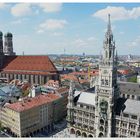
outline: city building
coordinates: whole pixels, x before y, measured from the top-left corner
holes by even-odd
[[[53,130],[53,126],[57,123],[61,121],[65,118],[67,114],[68,92],[68,88],[59,86],[59,81],[51,80],[49,80],[46,84],[42,85],[34,86],[33,84],[32,86],[27,82],[22,82],[18,80],[12,80],[6,87],[2,87],[0,91],[6,91],[5,92],[13,95],[6,99],[5,99],[2,106],[0,106],[0,115],[2,127],[9,131],[13,136],[21,137],[28,136],[32,136],[40,131],[44,130],[47,132]],[[10,98],[12,100],[15,96],[16,100],[17,101],[6,101]],[[17,87],[20,91],[20,95],[18,91],[16,93],[15,87]],[[1,92],[0,93],[2,96]]]
[[[58,80],[59,80],[59,75],[57,70],[52,62],[49,58],[48,56],[28,55],[29,56],[25,55],[21,56],[15,54],[15,52],[13,52],[13,39],[12,41],[13,36],[12,33],[9,33],[5,34],[4,39],[5,37],[4,44],[4,49],[3,46],[3,34],[4,33],[0,32],[0,77],[3,78],[7,78],[9,82],[10,81],[14,79],[24,80],[28,80],[31,84],[42,84],[46,83],[49,79]]]
[[[75,84],[72,80],[70,84],[67,109],[68,108],[67,116],[68,128],[70,133],[78,137],[140,137],[140,111],[139,109],[140,103],[138,95],[135,95],[134,89],[138,91],[136,93],[140,95],[139,89],[139,85],[135,85],[131,84],[127,85],[127,88],[124,87],[124,83],[119,83],[117,80],[117,76],[118,62],[117,51],[115,54],[115,42],[113,38],[113,34],[111,29],[110,16],[109,14],[108,18],[108,22],[107,31],[105,35],[105,39],[103,43],[103,51],[102,55],[100,59],[99,68],[99,75],[97,79],[96,77],[96,82],[94,82],[94,86],[89,89],[84,91],[80,90],[79,91],[75,89]],[[128,94],[131,94],[132,98],[128,98]]]
[[[52,128],[53,130],[53,125],[54,121],[56,118],[57,117],[55,111],[58,109],[56,105],[61,96],[54,94],[49,93],[51,94],[41,94],[33,98],[27,98],[12,104],[6,103],[2,109],[1,112],[1,125],[8,130],[14,135],[18,137],[32,136],[36,133],[44,129],[48,130],[49,132]]]
[[[1,85],[0,90],[0,107],[2,107],[5,103],[9,102],[7,103],[12,103],[17,101],[21,98],[25,97],[26,95],[27,97],[30,92],[31,88],[31,84],[27,81],[20,82],[22,81],[15,79],[17,80],[13,80],[8,84]]]

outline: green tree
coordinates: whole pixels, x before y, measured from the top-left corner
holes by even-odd
[[[137,83],[137,78],[136,77],[132,77],[128,79],[128,83],[129,82]]]

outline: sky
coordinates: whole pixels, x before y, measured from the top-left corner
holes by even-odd
[[[111,13],[111,21],[113,33],[115,39],[116,47],[119,55],[128,55],[126,54],[139,55],[140,53],[140,3],[0,3],[0,30],[5,34],[9,32],[13,33],[13,47],[16,54],[21,55],[24,53],[26,55],[30,54],[34,55],[38,55],[43,54],[43,55],[52,54],[64,54],[64,49],[66,54],[83,54],[96,55],[100,54],[103,46],[104,35],[106,31],[108,14]]]

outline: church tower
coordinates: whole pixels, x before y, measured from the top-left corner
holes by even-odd
[[[0,69],[3,65],[4,54],[3,51],[3,34],[0,30]]]
[[[95,121],[96,137],[109,137],[114,136],[114,124],[113,126],[115,119],[115,113],[114,111],[116,99],[119,97],[119,92],[117,82],[117,52],[115,56],[115,42],[113,38],[113,34],[111,28],[110,13],[108,16],[108,20],[107,31],[105,34],[105,39],[103,43],[103,51],[102,55],[100,59],[99,70],[99,76],[98,83],[96,86],[96,109],[95,114],[96,116]]]
[[[4,44],[4,54],[7,55],[15,55],[15,53],[13,51],[13,39],[12,41],[13,37],[12,33],[9,33],[9,32],[5,34],[4,39],[5,37]]]

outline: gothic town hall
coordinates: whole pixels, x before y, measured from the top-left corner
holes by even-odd
[[[87,90],[77,91],[75,84],[72,80],[70,84],[67,109],[68,108],[67,116],[68,128],[70,133],[75,135],[78,137],[140,137],[140,101],[135,98],[134,99],[128,98],[121,96],[128,93],[123,90],[119,88],[124,86],[122,82],[117,81],[117,67],[118,61],[117,52],[115,49],[115,42],[113,38],[113,34],[111,28],[110,15],[108,15],[108,20],[107,31],[105,34],[105,38],[103,44],[103,51],[102,55],[100,59],[99,70],[99,76],[96,80],[96,85]],[[132,83],[128,83],[130,89],[134,87]],[[135,89],[138,90],[140,89]]]

